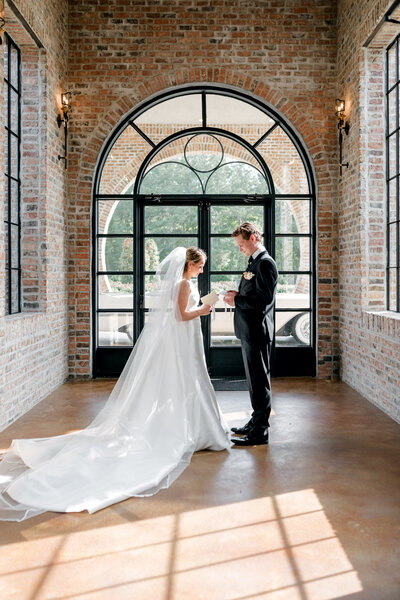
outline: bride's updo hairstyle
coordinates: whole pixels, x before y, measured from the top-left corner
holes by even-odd
[[[206,261],[207,260],[207,256],[205,252],[201,249],[196,247],[189,247],[186,251],[186,259],[184,268],[184,272],[186,272],[188,268],[189,262],[196,264],[202,261]]]

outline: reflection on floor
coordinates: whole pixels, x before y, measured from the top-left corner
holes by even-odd
[[[49,513],[23,523],[0,523],[0,598],[4,600],[66,600],[72,598],[82,600],[331,600],[342,598],[358,600],[398,600],[400,596],[399,552],[400,542],[400,427],[344,384],[297,379],[273,379],[274,407],[269,447],[238,448],[222,453],[200,452],[173,487],[151,498],[131,499],[92,515]],[[68,382],[0,436],[0,448],[6,448],[13,437],[37,437],[68,432],[88,423],[102,405],[113,385],[112,381]],[[219,401],[231,425],[243,422],[249,413],[247,394],[240,391],[218,392]]]

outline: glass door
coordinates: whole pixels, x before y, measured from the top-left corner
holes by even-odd
[[[311,243],[310,232],[309,201],[289,199],[273,201],[270,196],[260,196],[251,199],[237,196],[222,199],[217,196],[156,198],[144,196],[126,196],[122,198],[100,198],[97,204],[96,265],[96,309],[94,315],[97,340],[94,357],[95,375],[100,376],[119,376],[146,321],[146,314],[151,306],[154,276],[161,261],[177,246],[199,246],[206,251],[208,258],[204,272],[198,280],[200,296],[212,291],[219,293],[237,288],[248,259],[239,251],[231,234],[240,222],[249,221],[257,225],[264,234],[264,245],[277,262],[279,271],[275,318],[275,340],[272,365],[272,372],[277,375],[313,374],[315,356],[312,342],[311,317],[312,273],[310,269]],[[244,375],[241,353],[240,342],[234,335],[233,311],[219,301],[211,317],[202,321],[206,358],[210,374],[217,377]],[[294,219],[294,205],[301,218]]]
[[[155,273],[161,261],[175,248],[181,246],[186,248],[192,246],[200,246],[199,208],[198,203],[184,203],[171,200],[169,204],[144,200],[140,208],[141,216],[140,220],[143,224],[143,234],[141,238],[142,251],[141,256],[142,275],[140,279],[140,325],[143,326],[146,321],[146,315],[151,306]]]
[[[160,262],[177,246],[199,246],[206,251],[208,258],[204,273],[198,279],[199,293],[203,295],[213,290],[219,293],[231,289],[238,289],[241,276],[247,265],[247,258],[240,253],[231,234],[240,222],[248,220],[256,224],[265,234],[265,243],[271,252],[270,211],[273,207],[269,199],[259,197],[252,206],[241,197],[228,201],[210,197],[184,201],[181,197],[177,199],[143,200],[139,221],[143,222],[143,237],[141,235],[143,275],[138,285],[143,294],[139,309],[141,327],[146,321],[146,315],[151,305],[152,288],[155,272]],[[215,307],[215,312],[209,319],[202,319],[205,352],[209,371],[212,376],[236,376],[244,374],[241,353],[240,342],[234,335],[233,312],[220,300]]]
[[[265,245],[271,252],[271,237],[268,225],[271,221],[268,215],[271,205],[269,201],[260,197],[253,205],[245,202],[243,198],[235,202],[214,200],[209,207],[208,231],[209,245],[209,289],[219,293],[232,289],[237,290],[242,274],[246,268],[248,260],[239,250],[231,235],[238,225],[245,221],[249,221],[258,226],[261,231],[265,232]],[[211,375],[219,376],[228,376],[245,374],[241,356],[240,342],[234,334],[234,314],[232,309],[227,308],[223,302],[219,301],[215,308],[215,313],[206,324],[206,336],[208,344],[208,362]]]

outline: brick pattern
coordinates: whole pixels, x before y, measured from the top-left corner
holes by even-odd
[[[41,166],[40,162],[44,129],[42,104],[44,99],[40,94],[40,67],[41,59],[39,49],[23,46],[21,53],[22,62],[21,69],[22,91],[21,123],[22,131],[21,158],[21,211],[22,233],[21,245],[22,265],[22,311],[27,312],[37,311],[41,309],[40,289],[44,282],[41,276],[41,266],[44,262],[44,256],[41,244],[42,225],[40,221],[39,202],[41,175]]]
[[[330,0],[315,1],[276,0],[270,3],[217,1],[210,4],[190,0],[178,1],[144,0],[139,2],[116,0],[103,9],[96,0],[77,0],[69,5],[69,88],[73,95],[74,114],[71,123],[71,160],[68,172],[69,186],[69,240],[68,301],[70,334],[69,371],[72,377],[90,377],[90,224],[92,181],[99,152],[113,128],[126,113],[153,94],[179,85],[206,82],[231,86],[254,94],[282,113],[302,137],[313,161],[318,189],[318,245],[319,281],[317,290],[319,303],[318,328],[318,375],[324,379],[338,376],[338,248],[336,132],[332,109],[336,95],[336,4]]]
[[[13,316],[5,316],[5,285],[0,285],[0,429],[6,426],[61,384],[67,377],[66,351],[67,340],[66,285],[65,277],[66,261],[65,174],[63,164],[57,160],[57,154],[63,152],[63,140],[56,124],[59,96],[66,83],[67,1],[42,0],[33,4],[30,0],[15,0],[16,6],[45,47],[39,50],[5,3],[6,29],[21,48],[24,103],[22,113],[22,193],[21,216],[23,225],[22,246],[23,313]],[[0,271],[4,272],[5,261],[3,219],[4,202],[0,202]],[[0,171],[4,172],[4,110],[1,110],[0,159]],[[0,61],[0,104],[4,109],[3,78],[3,61]],[[0,196],[4,199],[4,181],[0,179]]]
[[[398,323],[396,317],[385,312],[385,224],[386,220],[384,90],[384,46],[378,49],[376,43],[366,50],[363,46],[392,3],[388,1],[366,0],[355,7],[353,2],[341,0],[338,5],[338,95],[346,99],[346,107],[351,125],[349,136],[343,140],[345,160],[350,160],[350,168],[344,171],[339,188],[340,270],[340,334],[341,376],[343,380],[360,392],[394,418],[400,421],[400,398],[398,392],[400,384]],[[379,315],[370,312],[380,311]]]

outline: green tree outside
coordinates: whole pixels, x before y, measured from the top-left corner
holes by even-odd
[[[196,244],[198,222],[196,206],[154,206],[145,207],[145,270],[156,270],[159,263],[173,248],[179,245],[187,246]],[[229,234],[244,220],[252,222],[263,230],[263,207],[259,206],[211,206],[210,211],[211,233],[216,235],[211,238],[210,258],[212,270],[225,271],[244,271],[248,260],[237,250],[233,239],[229,237],[218,237],[218,234]],[[188,194],[201,194],[201,186],[197,177],[183,162],[183,157],[180,162],[161,163],[150,171],[143,181],[141,193]],[[217,189],[212,191],[219,194],[244,193],[267,193],[266,182],[261,180],[259,172],[250,165],[230,163],[216,171],[211,178],[208,185],[212,189],[212,177],[218,182]],[[129,238],[108,238],[106,242],[105,254],[107,270],[133,270],[133,240]],[[297,270],[300,263],[300,248],[299,237],[278,237],[276,241],[276,260],[279,269],[282,264],[285,270]],[[132,202],[128,200],[120,200],[115,208],[106,233],[115,233],[133,231],[133,219]],[[275,206],[275,219],[277,225],[286,224],[284,230],[294,234],[298,232],[295,219],[287,203],[276,201]],[[113,275],[108,277],[116,291],[132,293],[132,276]],[[279,275],[279,291],[284,293],[293,290],[293,276]],[[214,284],[219,287],[226,283],[236,284],[236,276],[220,274],[214,276]],[[185,238],[153,238],[150,234],[167,234],[185,234]],[[207,168],[207,164],[215,164],[215,157],[203,156],[202,168]],[[204,182],[210,173],[198,173]]]

